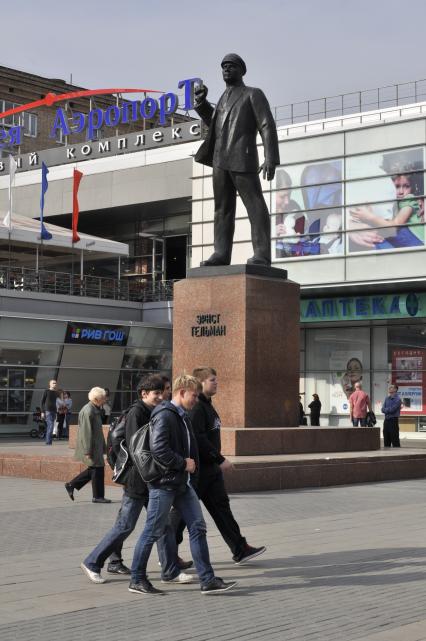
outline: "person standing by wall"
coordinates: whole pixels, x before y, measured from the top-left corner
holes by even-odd
[[[87,469],[65,484],[65,488],[70,498],[74,500],[73,490],[79,490],[91,480],[93,496],[92,503],[112,503],[104,497],[104,454],[106,454],[106,444],[103,434],[101,409],[105,399],[105,389],[98,387],[93,387],[88,394],[89,402],[80,410],[78,422],[79,427],[74,458],[87,465]]]
[[[102,408],[102,418],[103,422],[105,425],[109,425],[111,416],[112,409],[111,405],[110,390],[107,388],[105,388],[105,401]]]
[[[320,426],[320,417],[321,409],[322,405],[320,400],[318,394],[314,393],[313,396],[313,400],[308,406],[310,410],[310,418],[311,426]]]
[[[52,445],[52,438],[57,409],[56,405],[56,401],[58,397],[58,392],[56,391],[57,381],[53,379],[49,381],[49,389],[45,390],[41,402],[42,413],[40,417],[46,419],[46,428],[45,445]]]
[[[369,396],[363,391],[361,382],[357,382],[355,385],[355,391],[349,396],[350,410],[350,416],[354,427],[360,426],[365,427],[367,426],[367,412],[372,410]]]
[[[63,426],[63,437],[68,439],[69,435],[69,427],[71,418],[72,408],[72,400],[71,395],[69,391],[64,391],[63,397],[66,410]]]
[[[385,417],[383,428],[384,447],[400,447],[399,430],[399,419],[402,402],[400,397],[398,394],[398,387],[395,385],[390,385],[388,389],[389,394],[384,401],[381,410]]]

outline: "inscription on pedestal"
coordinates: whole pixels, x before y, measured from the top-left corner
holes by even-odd
[[[195,324],[191,328],[191,337],[201,337],[224,336],[226,335],[226,325],[221,320],[221,313],[206,313],[204,314],[198,314],[195,319]]]

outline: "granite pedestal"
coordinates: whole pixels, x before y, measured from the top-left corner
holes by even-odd
[[[174,289],[173,376],[183,372],[191,373],[195,367],[210,366],[218,371],[219,387],[214,401],[226,433],[223,450],[224,454],[238,455],[247,450],[245,446],[246,432],[250,431],[249,440],[269,438],[264,431],[255,432],[256,428],[272,428],[278,430],[299,425],[298,395],[299,391],[299,285],[288,280],[285,270],[247,265],[190,269],[187,279],[177,282]]]

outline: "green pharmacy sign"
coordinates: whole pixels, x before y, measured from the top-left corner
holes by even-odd
[[[311,322],[369,320],[416,318],[426,317],[426,293],[409,293],[405,294],[379,295],[307,299],[301,300],[301,322],[307,323]]]

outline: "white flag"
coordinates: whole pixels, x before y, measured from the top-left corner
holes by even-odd
[[[9,228],[9,231],[12,227],[12,190],[14,183],[15,179],[15,175],[17,167],[17,163],[11,154],[9,157],[9,209],[7,214],[3,220],[3,225]]]

